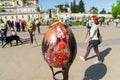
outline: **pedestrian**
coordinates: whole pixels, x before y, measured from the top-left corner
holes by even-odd
[[[7,29],[6,25],[2,19],[0,19],[0,33],[1,41],[0,42],[3,44],[0,44],[1,45],[5,44],[4,43],[4,41],[3,43],[4,39],[7,35]]]
[[[17,35],[16,31],[15,31],[14,27],[11,27],[10,30],[10,35],[15,36],[13,35]]]
[[[38,18],[35,22],[36,26],[38,30],[39,35],[41,33],[40,28],[41,23],[39,19]]]
[[[23,32],[25,32],[25,28],[26,24],[25,20],[22,20],[20,23],[20,27],[21,27]]]
[[[20,21],[15,21],[16,31],[19,32],[21,31],[20,26]]]
[[[96,16],[92,16],[91,19],[92,26],[90,30],[90,33],[87,37],[84,42],[85,44],[89,43],[88,44],[87,50],[84,56],[79,58],[82,59],[80,60],[86,61],[89,54],[92,48],[93,48],[98,58],[98,61],[95,62],[95,64],[100,63],[102,63],[100,53],[98,47],[98,46],[100,43],[98,39],[98,29],[99,31],[98,24],[99,24],[98,19]]]

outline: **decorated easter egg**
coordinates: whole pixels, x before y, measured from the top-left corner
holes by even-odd
[[[33,32],[36,30],[36,26],[34,21],[32,20],[31,20],[27,22],[27,26],[26,27],[28,31]]]
[[[56,68],[60,68],[64,67],[70,63],[72,63],[76,55],[77,48],[76,43],[76,41],[72,31],[69,27],[70,26],[68,26],[61,22],[55,22],[55,24],[54,22],[46,33],[43,39],[42,46],[42,50],[43,56],[45,60],[48,64],[48,65]]]

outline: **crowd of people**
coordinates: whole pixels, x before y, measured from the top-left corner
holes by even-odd
[[[8,36],[17,35],[17,32],[22,32],[29,31],[30,32],[27,28],[28,24],[29,23],[24,20],[15,20],[17,21],[7,20],[5,23],[1,18],[0,20],[0,45],[3,45],[4,43],[4,39]],[[38,29],[38,33],[40,33],[40,23],[41,25],[40,20],[34,20],[36,19],[31,20],[33,19],[29,20],[34,22],[32,23],[34,23],[36,27],[35,26],[35,30],[37,26]],[[9,30],[10,34],[8,34],[8,32]],[[30,34],[30,36],[31,36],[31,35]],[[32,41],[31,40],[31,42],[32,42]]]

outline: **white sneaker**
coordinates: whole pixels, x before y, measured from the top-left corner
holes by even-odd
[[[94,64],[101,64],[103,62],[101,61],[95,61]]]
[[[83,61],[85,61],[85,58],[80,56],[80,59]]]

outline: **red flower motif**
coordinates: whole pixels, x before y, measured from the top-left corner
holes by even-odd
[[[60,44],[59,46],[61,50],[65,49],[66,45],[65,47],[65,44]]]

